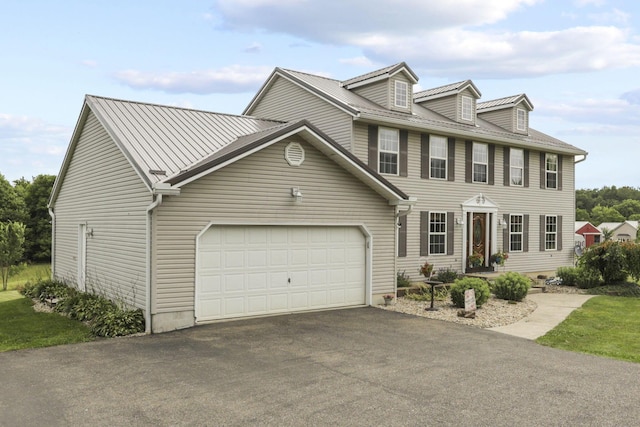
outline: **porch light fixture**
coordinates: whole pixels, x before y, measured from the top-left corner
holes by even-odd
[[[506,229],[508,226],[508,222],[500,218],[498,218],[497,222],[499,226],[500,226],[504,229]]]
[[[460,226],[464,225],[464,221],[463,218],[455,218],[455,224]]]
[[[298,187],[292,187],[291,190],[291,195],[295,200],[296,203],[300,203],[302,201],[303,195],[301,191]]]

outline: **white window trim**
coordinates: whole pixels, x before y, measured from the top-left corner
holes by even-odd
[[[409,91],[407,82],[396,80],[394,89],[394,106],[402,108],[408,108]],[[399,103],[400,98],[404,98],[404,103]],[[398,96],[403,92],[405,93],[401,96]]]
[[[461,97],[461,119],[464,120],[469,121],[473,121],[473,101],[472,97],[464,95],[462,96]],[[468,109],[468,115],[464,114],[466,113]],[[468,108],[464,107],[468,106]]]
[[[524,214],[509,214],[509,222],[507,225],[509,232],[509,252],[517,253],[524,252]],[[514,250],[511,245],[511,235],[521,235],[521,249],[517,250]],[[512,232],[511,225],[513,224],[512,217],[520,217],[521,220],[520,223],[522,230],[519,232]]]
[[[510,158],[509,182],[510,186],[514,186],[523,187],[524,185],[524,149],[512,148]],[[514,159],[513,154],[515,151],[522,153],[522,166],[515,166],[513,163]],[[514,184],[513,179],[514,174],[513,173],[513,169],[519,169],[521,172],[521,184]]]
[[[558,243],[558,216],[556,215],[545,215],[545,225],[544,223],[545,230],[545,234],[544,232],[545,238],[545,251],[557,251]],[[548,232],[547,229],[548,218],[555,218],[555,232]],[[555,237],[554,241],[555,245],[553,249],[549,248],[547,248],[547,235],[554,235]]]
[[[516,110],[516,129],[519,131],[526,131],[526,111],[523,109],[519,108],[517,109]]]
[[[489,164],[488,165],[489,155],[489,148],[488,144],[484,143],[473,142],[472,145],[472,183],[488,184]],[[486,181],[477,181],[475,178],[475,164],[485,165],[486,169],[486,175],[485,173]],[[486,147],[486,153],[487,161],[485,162],[476,161],[475,154],[475,145]]]
[[[545,153],[545,187],[549,189],[557,189],[558,187],[558,158],[557,154]],[[555,162],[556,168],[555,172],[548,169],[548,160],[551,156],[555,157]],[[555,187],[549,187],[548,182],[549,184],[549,180],[548,178],[549,174],[553,174],[556,176],[555,183]]]
[[[446,137],[435,135],[430,135],[429,140],[430,138],[429,153],[429,177],[432,179],[443,180],[447,180],[448,174],[448,142]],[[431,165],[431,160],[432,158],[444,160],[445,168],[444,177],[441,178],[433,176],[433,173]],[[432,152],[433,144],[434,139],[438,139],[444,141],[445,155],[446,156],[442,157],[434,156]]]
[[[447,211],[430,211],[429,214],[428,229],[429,231],[428,250],[429,255],[438,256],[443,255],[447,255],[447,231],[448,233],[447,226]],[[436,235],[439,236],[444,236],[444,247],[442,253],[431,253],[431,237]],[[432,215],[437,215],[435,214],[444,215],[444,232],[432,232],[431,229],[432,219]]]
[[[380,127],[378,134],[378,169],[379,173],[386,175],[399,176],[400,162],[400,149],[399,130],[397,129]],[[396,173],[382,172],[380,166],[380,153],[389,153],[396,154]],[[396,136],[397,146],[397,151],[383,150],[381,147],[381,136],[384,131],[389,131],[394,132]]]

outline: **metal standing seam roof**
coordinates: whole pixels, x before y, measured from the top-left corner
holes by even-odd
[[[250,134],[282,124],[278,121],[258,119],[252,117],[215,113],[190,109],[114,99],[87,95],[86,102],[102,124],[109,131],[121,148],[131,159],[133,164],[139,168],[139,173],[143,175],[151,185],[179,172],[190,165],[223,148],[241,136]]]
[[[405,62],[401,62],[396,64],[377,70],[355,77],[345,80],[341,82],[341,86],[347,86],[366,81],[367,80],[382,76],[386,74],[392,74],[404,68],[416,83],[418,80],[418,78],[415,74]]]
[[[471,85],[473,91],[480,97],[481,95],[480,91],[476,87],[471,80],[467,80],[459,82],[453,83],[435,88],[429,89],[414,93],[413,96],[414,101],[418,100],[422,100],[422,101],[434,98],[437,98],[449,95],[458,93],[467,87]]]
[[[512,107],[524,100],[528,107],[533,111],[533,105],[525,94],[512,95],[514,96],[505,97],[493,100],[482,102],[477,103],[476,108],[477,112],[488,111],[495,109],[503,108]]]
[[[475,125],[456,122],[419,104],[413,104],[411,113],[396,112],[385,108],[343,87],[343,82],[329,78],[286,69],[277,68],[274,74],[278,74],[293,81],[326,100],[342,107],[355,117],[364,117],[384,121],[405,122],[408,127],[420,128],[426,131],[435,131],[443,132],[449,130],[455,134],[456,132],[471,133],[485,139],[495,138],[526,146],[534,145],[544,149],[555,150],[576,155],[587,155],[586,151],[529,127],[529,135],[513,133],[478,116]],[[269,84],[274,78],[273,74],[261,89],[261,93],[265,91]],[[245,113],[251,110],[252,106],[260,96],[260,92],[251,102]],[[471,80],[469,80],[451,85],[460,85]]]

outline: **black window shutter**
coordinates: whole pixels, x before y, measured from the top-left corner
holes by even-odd
[[[473,162],[473,142],[469,140],[465,140],[465,182],[470,183],[472,182]]]
[[[375,171],[379,171],[378,166],[379,162],[378,155],[378,127],[374,125],[368,125],[368,166]]]
[[[398,257],[407,257],[407,215],[403,215],[398,218],[398,223],[399,227],[398,232]]]
[[[556,222],[557,229],[557,234],[556,249],[560,251],[561,249],[562,251],[562,221],[563,217],[559,215],[558,217],[557,215],[557,224]]]
[[[557,190],[562,190],[562,179],[563,175],[562,173],[563,163],[563,156],[558,154],[557,159]]]
[[[540,188],[545,190],[546,186],[546,170],[545,157],[545,153],[541,151],[540,156]]]
[[[540,251],[545,251],[545,229],[546,225],[545,220],[545,215],[540,215],[540,225],[539,229],[540,239]]]
[[[507,223],[507,227],[503,229],[503,251],[506,252],[510,252],[510,245],[509,230],[510,232],[509,214],[503,214],[503,220],[506,225]]]
[[[523,217],[523,252],[528,252],[529,250],[529,214],[525,214]]]
[[[399,147],[400,151],[399,160],[399,175],[404,177],[408,176],[408,130],[399,130]]]
[[[494,185],[495,169],[495,145],[493,144],[489,144],[488,147],[488,153],[489,157],[488,162],[488,184],[490,185]]]
[[[421,178],[426,179],[430,179],[430,155],[429,148],[430,150],[429,139],[429,134],[421,134]]]
[[[446,223],[447,231],[447,255],[454,255],[454,212],[447,212],[447,225]]]
[[[420,256],[427,256],[429,253],[429,211],[421,211],[420,214]]]
[[[529,150],[524,150],[524,187],[529,187]]]
[[[503,149],[504,153],[504,158],[503,167],[504,171],[503,174],[504,178],[503,183],[504,186],[510,186],[510,147],[505,146]]]
[[[455,181],[455,138],[449,136],[448,141],[448,159],[447,163],[448,177],[447,176],[448,181]]]

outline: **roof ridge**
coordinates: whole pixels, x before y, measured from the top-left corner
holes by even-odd
[[[162,108],[173,109],[195,112],[199,113],[212,114],[220,116],[235,117],[244,119],[259,120],[265,122],[273,122],[278,124],[285,123],[278,120],[262,118],[257,118],[257,117],[239,114],[215,112],[196,108],[185,107],[168,105],[164,104],[146,102],[129,100],[102,96],[89,94],[85,94],[85,98],[94,98],[111,101],[131,104],[144,105]]]
[[[433,88],[425,89],[421,91],[413,93],[414,98],[418,95],[428,92],[450,87],[458,87],[465,83],[472,81],[469,79],[468,79],[460,81],[439,86]]]
[[[479,102],[478,101],[477,105],[485,104],[493,102],[500,101],[513,98],[515,99],[525,95],[524,93],[520,93],[520,94],[511,95],[493,99],[485,101]]]
[[[312,77],[319,78],[332,81],[339,83],[341,82],[340,80],[329,77],[324,76],[317,74],[313,74],[309,72],[300,71],[296,70],[279,67],[276,68],[280,70],[286,72],[301,74]]]

